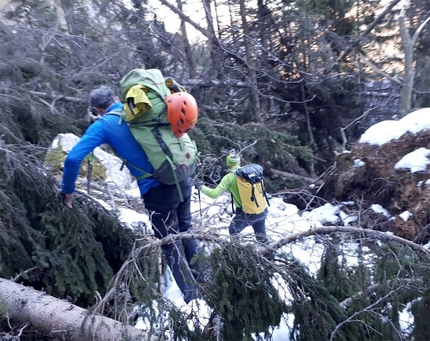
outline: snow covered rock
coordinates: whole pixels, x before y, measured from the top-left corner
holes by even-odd
[[[99,147],[94,150],[93,176],[91,181],[105,183],[114,190],[130,190],[137,187],[136,182],[132,177],[126,168],[121,171],[122,160],[112,153],[106,151]],[[45,160],[61,172],[64,165],[64,161],[67,155],[78,142],[79,142],[80,138],[73,134],[70,133],[66,134],[60,134],[55,137],[47,153]],[[80,183],[86,183],[87,170],[88,164],[85,159],[81,164],[80,177]]]

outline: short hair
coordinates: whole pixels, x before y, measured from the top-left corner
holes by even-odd
[[[116,99],[116,95],[112,89],[106,86],[102,86],[90,92],[90,103],[91,107],[95,107],[103,109],[107,109],[111,104],[115,103]]]

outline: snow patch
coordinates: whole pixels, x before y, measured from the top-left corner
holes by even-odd
[[[358,159],[355,159],[354,162],[353,167],[357,167],[356,168],[364,166],[365,164],[362,160]]]
[[[391,214],[385,209],[380,205],[378,204],[372,204],[370,208],[376,213],[380,213],[387,217],[387,218],[391,218]]]
[[[400,219],[401,217],[406,223],[408,220],[412,215],[413,214],[408,211],[405,211],[399,215]]]
[[[412,112],[398,121],[389,120],[380,122],[367,129],[365,133],[360,137],[359,143],[367,143],[373,145],[381,145],[395,139],[399,138],[406,133],[409,132],[414,134],[420,131],[430,128],[430,108],[424,108]]]
[[[409,169],[411,173],[417,173],[415,172],[423,171],[427,169],[427,165],[430,164],[430,161],[428,157],[430,154],[430,150],[422,147],[404,156],[401,160],[396,163],[394,167],[396,170],[403,169]]]

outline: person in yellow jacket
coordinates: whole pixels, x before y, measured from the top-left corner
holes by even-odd
[[[237,182],[237,177],[234,172],[240,167],[240,156],[235,152],[231,152],[226,159],[226,164],[230,171],[222,179],[218,186],[212,189],[206,186],[200,181],[195,183],[195,188],[210,197],[214,199],[218,197],[223,193],[227,191],[231,192],[236,210],[236,214],[233,218],[229,227],[229,234],[232,236],[239,234],[244,228],[251,225],[258,241],[263,243],[267,242],[265,222],[268,212],[267,207],[262,213],[256,214],[250,214],[243,212],[241,199],[239,194]]]

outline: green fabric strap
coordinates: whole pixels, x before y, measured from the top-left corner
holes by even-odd
[[[95,156],[94,158],[94,153],[92,152],[88,154],[88,161],[92,163],[94,162]]]
[[[170,157],[166,155],[166,158],[170,164],[172,168],[173,174],[175,181],[176,186],[180,197],[181,202],[183,202],[184,201],[182,193],[175,169],[176,167],[173,163],[173,162]]]
[[[121,167],[121,171],[124,166],[124,165],[128,165],[128,166],[133,168],[138,171],[143,173],[145,173],[135,178],[138,182],[139,180],[148,178],[152,176],[152,174],[145,171],[136,166],[135,166],[127,161],[128,160],[122,159],[123,163]]]

